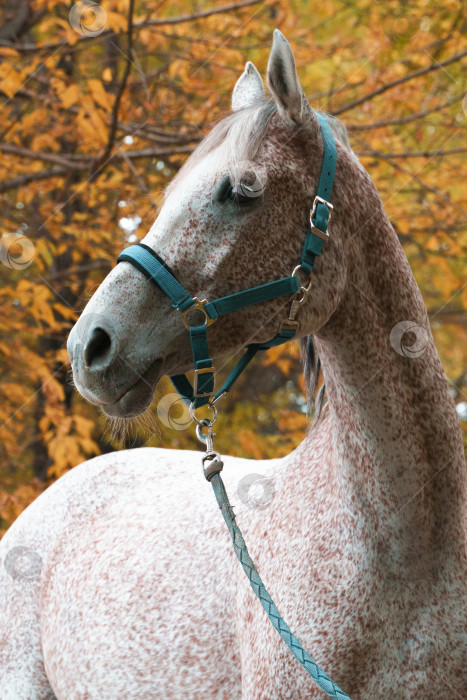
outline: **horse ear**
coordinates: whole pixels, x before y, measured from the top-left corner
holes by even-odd
[[[263,83],[261,76],[255,66],[249,60],[245,66],[245,70],[238,80],[234,88],[232,96],[232,110],[235,111],[260,104],[264,99],[265,95]]]
[[[275,28],[273,36],[273,44],[270,55],[267,72],[267,84],[276,101],[280,112],[283,116],[301,124],[310,119],[313,114],[298,79],[293,52],[287,40],[279,30]]]

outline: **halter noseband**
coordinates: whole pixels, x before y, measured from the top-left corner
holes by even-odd
[[[299,325],[295,319],[299,306],[305,299],[311,287],[311,276],[315,259],[321,252],[323,241],[329,237],[328,224],[333,207],[330,201],[336,165],[337,153],[335,141],[328,123],[322,115],[316,114],[319,121],[324,147],[322,167],[317,191],[310,214],[310,218],[300,262],[290,276],[232,294],[210,302],[193,297],[181,286],[166,263],[147,245],[140,243],[128,247],[119,255],[117,262],[129,262],[153,282],[171,299],[173,307],[179,310],[190,335],[195,374],[193,387],[184,373],[169,377],[180,396],[195,409],[207,404],[214,405],[219,398],[229,391],[234,383],[258,351],[282,344],[295,337]],[[288,319],[282,322],[279,332],[269,342],[246,345],[246,351],[219,390],[215,392],[215,372],[207,343],[207,328],[219,317],[256,304],[291,294],[295,296]],[[196,309],[204,314],[204,324],[190,326],[188,315]],[[310,277],[308,286],[301,286],[298,276],[301,270]]]

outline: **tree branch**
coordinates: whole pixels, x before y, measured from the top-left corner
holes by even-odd
[[[389,83],[384,84],[379,88],[332,112],[333,116],[336,116],[350,110],[399,85],[403,83],[419,77],[426,74],[437,70],[462,59],[463,57],[467,56],[467,49],[441,62],[436,62],[431,64],[427,67],[417,70]]]
[[[91,155],[67,154],[64,156],[59,156],[51,153],[37,152],[11,144],[0,144],[0,151],[8,153],[33,160],[53,163],[71,171],[86,170],[96,161],[96,156]],[[131,151],[121,151],[114,154],[109,157],[107,162],[110,163],[115,160],[131,160],[145,158],[167,157],[168,156],[190,153],[194,150],[194,146],[187,145],[178,147],[166,148],[147,148]]]
[[[49,282],[68,277],[78,274],[84,273],[98,269],[103,269],[107,270],[112,268],[112,263],[107,260],[96,260],[96,261],[73,268],[71,268],[57,272],[45,278]]]
[[[141,191],[147,196],[150,202],[154,209],[157,209],[157,202],[153,198],[151,192],[137,170],[131,159],[124,154],[124,160],[133,174],[139,186]]]
[[[361,142],[371,151],[372,156],[384,160],[396,170],[408,175],[412,178],[425,190],[432,193],[440,200],[449,204],[467,219],[467,212],[461,207],[451,200],[451,197],[437,188],[432,187],[428,185],[415,173],[402,166],[396,162],[389,156],[379,151],[372,149],[365,142]]]
[[[396,158],[401,159],[417,157],[431,158],[437,156],[444,156],[467,152],[467,147],[459,147],[450,149],[434,151],[411,151],[400,153],[384,153],[386,158]],[[373,150],[367,151],[357,152],[358,157],[373,157],[375,153]]]
[[[112,113],[112,118],[108,142],[104,152],[93,167],[91,175],[91,181],[95,180],[99,172],[108,159],[114,144],[118,119],[118,113],[122,95],[125,89],[127,81],[131,68],[131,56],[133,44],[133,22],[134,0],[130,0],[129,4],[128,19],[127,44],[127,49],[126,62],[123,76],[114,103]]]
[[[34,173],[28,173],[0,182],[0,194],[8,190],[20,187],[30,183],[31,182],[64,175],[69,172],[68,168],[60,167],[55,168],[50,168]]]
[[[134,22],[134,29],[141,29],[150,26],[160,26],[173,25],[187,22],[208,17],[214,15],[228,12],[245,7],[259,4],[263,0],[245,0],[242,2],[236,3],[213,9],[162,19],[153,20],[149,19]],[[20,52],[28,52],[40,50],[53,50],[65,45],[69,51],[68,42],[64,42],[50,43],[38,45],[34,44],[27,44],[19,45],[14,42],[4,41],[0,41],[0,46],[4,46],[12,48]],[[99,41],[112,31],[108,30],[97,36],[80,36],[77,42],[71,49],[85,41],[95,40]]]
[[[16,11],[12,18],[7,20],[0,28],[0,39],[11,41],[13,41],[21,36],[23,27],[27,24],[30,11],[30,7],[29,0],[23,0],[16,9]]]
[[[75,162],[75,163],[67,159],[67,156],[61,156],[51,153],[35,152],[27,148],[20,147],[13,144],[4,144],[0,143],[0,151],[27,158],[40,161],[53,163],[61,166],[67,169],[84,169],[90,166],[87,164],[83,164]]]
[[[117,128],[127,133],[132,134],[137,133],[138,138],[157,143],[173,143],[175,142],[180,144],[200,141],[205,134],[201,133],[191,135],[187,134],[179,134],[167,131],[148,124],[141,124],[130,122],[127,124],[117,120]],[[72,106],[68,107],[64,107],[61,102],[50,98],[46,95],[35,93],[31,90],[23,88],[17,91],[15,97],[33,100],[39,100],[57,110],[75,115],[79,112],[78,108]],[[209,125],[200,125],[196,128],[200,131]],[[14,126],[15,122],[12,122],[9,128]],[[0,94],[7,95],[0,90]],[[185,125],[193,128],[193,125]]]
[[[124,151],[114,154],[109,159],[109,163],[113,160],[125,160],[129,158],[132,160],[143,158],[152,158],[191,153],[194,150],[195,146],[185,145],[187,146],[183,146],[172,148],[168,148],[156,149],[148,148],[131,151]]]
[[[159,20],[148,20],[138,23],[138,27],[157,26],[173,25],[191,21],[210,16],[227,12],[244,7],[254,5],[260,3],[262,0],[245,0],[242,2],[236,3],[218,8],[202,11],[190,14],[182,15],[178,17],[161,19]]]
[[[463,99],[467,93],[461,93],[447,101],[430,109],[393,120],[380,121],[367,124],[354,124],[346,125],[347,131],[354,131],[369,130],[389,126],[402,125],[418,119],[421,119],[433,113],[441,110]]]
[[[31,11],[30,0],[23,0],[18,9],[17,2],[12,19],[5,21],[2,27],[0,25],[0,44],[7,42],[12,42],[16,41],[42,18],[47,11],[46,7],[40,9],[35,11]],[[13,11],[13,2],[10,8]],[[4,9],[4,15],[8,11]]]
[[[39,172],[23,174],[0,183],[0,193],[23,186],[32,182],[64,175],[71,172],[88,170],[96,158],[92,156],[84,156],[68,155],[69,160],[52,154],[35,152],[8,144],[0,144],[0,150],[5,151],[8,147],[8,152],[24,157],[45,162],[61,163],[61,167],[45,169]],[[174,148],[153,149],[149,148],[132,151],[123,151],[112,155],[108,158],[107,165],[116,160],[130,161],[142,158],[160,158],[193,152],[194,146],[182,146]]]

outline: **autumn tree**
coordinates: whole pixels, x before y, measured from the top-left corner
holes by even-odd
[[[196,439],[168,383],[162,381],[146,421],[118,442],[96,409],[82,401],[69,382],[69,365],[65,347],[68,331],[125,244],[142,238],[153,222],[165,186],[214,121],[229,110],[231,91],[248,58],[265,74],[273,28],[279,27],[293,44],[299,75],[311,104],[345,121],[352,146],[374,178],[424,296],[436,341],[463,421],[467,418],[467,376],[463,362],[467,289],[464,283],[467,209],[465,143],[467,102],[463,69],[467,56],[463,4],[455,1],[414,0],[307,2],[303,0],[247,0],[226,4],[219,0],[198,4],[177,0],[122,0],[63,2],[56,0],[6,0],[0,9],[0,152],[0,195],[2,199],[0,240],[1,308],[0,335],[1,399],[0,406],[0,526],[4,529],[45,486],[78,463],[101,452],[139,443],[196,448]],[[282,456],[300,442],[307,427],[306,404],[297,345],[270,350],[239,384],[225,404],[219,449],[252,458]]]

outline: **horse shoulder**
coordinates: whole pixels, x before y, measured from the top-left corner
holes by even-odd
[[[39,530],[56,509],[56,525],[47,529],[48,545],[39,547],[44,560],[40,608],[41,622],[40,636],[46,673],[58,697],[71,697],[80,692],[135,696],[179,697],[234,698],[241,696],[240,661],[236,630],[236,576],[231,573],[239,564],[234,558],[231,541],[209,483],[203,478],[200,452],[140,448],[102,456],[77,467],[50,488],[34,519]],[[244,508],[239,517],[248,532],[249,512],[237,493],[241,480],[253,472],[263,473],[272,464],[226,457],[225,462],[225,482],[233,503]],[[177,672],[183,658],[185,673]]]

